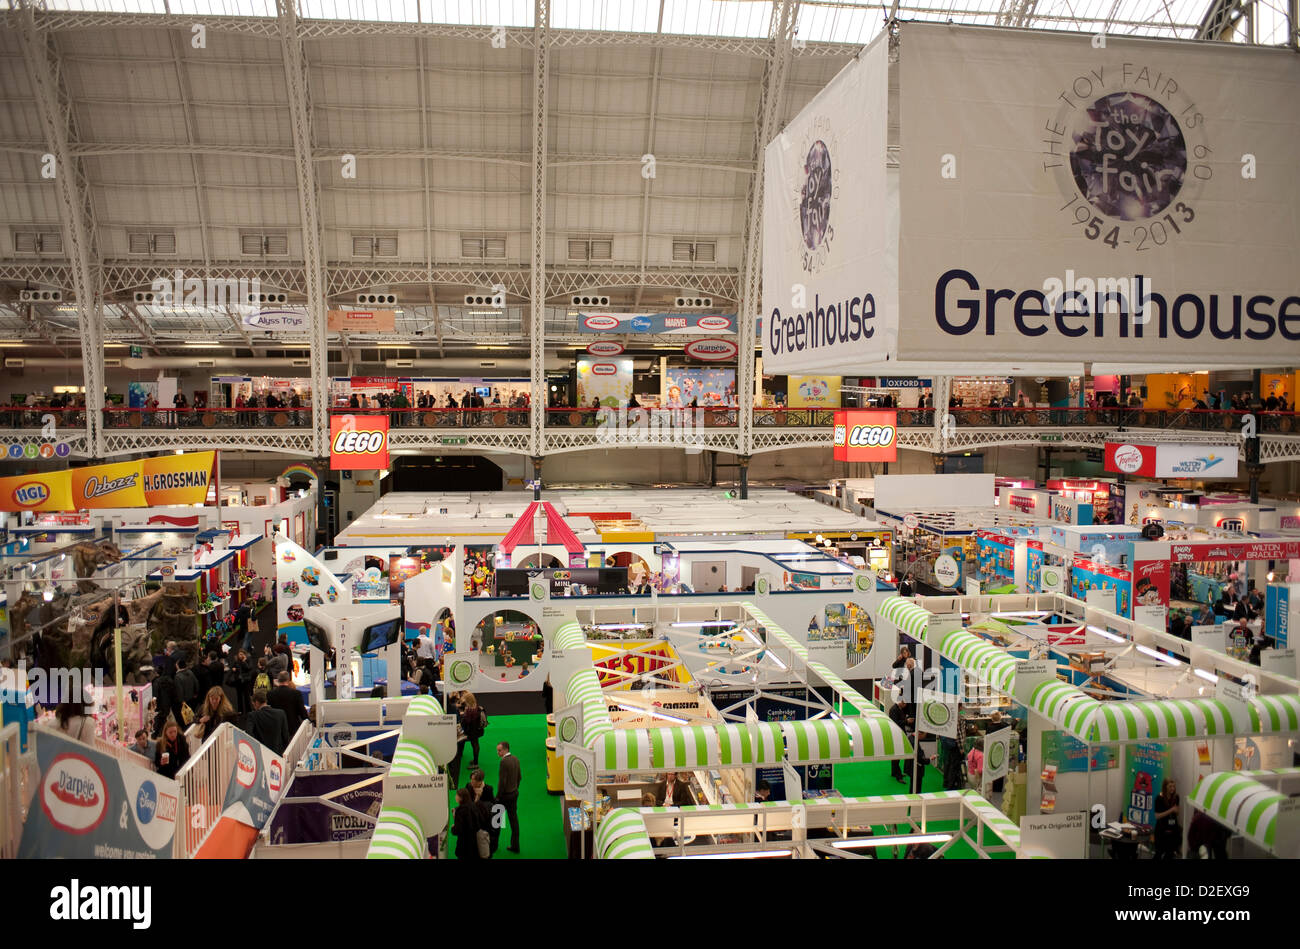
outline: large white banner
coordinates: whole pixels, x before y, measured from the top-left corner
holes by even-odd
[[[897,197],[890,195],[886,172],[888,49],[883,35],[835,77],[766,148],[763,226],[763,293],[762,326],[764,371],[772,374],[814,370],[824,373],[854,372],[867,363],[881,360],[895,347],[897,328]]]
[[[1207,476],[1217,478],[1235,478],[1238,473],[1239,452],[1236,446],[1165,444],[1156,446],[1156,477],[1167,478],[1182,478]]]
[[[1090,34],[1053,34],[910,22],[903,27],[900,64],[901,181],[900,274],[900,359],[1088,358],[1187,366],[1258,365],[1300,345],[1300,177],[1294,173],[1300,146],[1300,60],[1293,52],[1108,36],[1100,49]]]

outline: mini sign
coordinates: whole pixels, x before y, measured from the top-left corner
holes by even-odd
[[[897,460],[897,441],[896,412],[885,410],[840,410],[835,413],[834,424],[834,460],[850,462],[892,462]]]
[[[347,415],[331,417],[330,468],[336,470],[380,469],[389,467],[388,432],[390,419],[385,415]]]

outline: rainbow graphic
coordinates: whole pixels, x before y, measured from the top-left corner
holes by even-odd
[[[318,481],[319,477],[317,473],[311,468],[303,464],[291,464],[282,471],[278,477],[288,480],[294,474],[301,474],[305,475],[314,481]]]

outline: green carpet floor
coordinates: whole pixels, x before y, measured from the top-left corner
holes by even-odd
[[[488,784],[497,788],[499,761],[495,748],[499,741],[509,741],[512,753],[520,759],[522,780],[518,807],[521,853],[516,855],[507,851],[509,827],[503,828],[500,848],[492,859],[564,859],[567,854],[561,811],[561,795],[550,795],[546,790],[545,715],[495,715],[480,744],[480,764]],[[903,793],[904,785],[891,778],[889,762],[870,762],[835,766],[834,787],[844,795],[859,797]],[[926,767],[923,791],[942,791],[942,775],[936,767]],[[954,858],[972,858],[977,856],[967,843],[958,842],[946,852]],[[471,769],[467,760],[471,752],[468,746],[460,777],[462,785],[468,782]],[[956,824],[936,822],[929,829],[936,831],[952,829]],[[893,852],[881,849],[880,858],[890,858]],[[890,832],[887,827],[875,828],[878,835]]]

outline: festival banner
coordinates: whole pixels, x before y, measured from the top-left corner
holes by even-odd
[[[864,365],[882,362],[898,343],[897,256],[892,225],[897,228],[897,193],[887,168],[888,43],[880,36],[826,85],[764,150],[765,186],[764,202],[762,332],[764,371],[775,375],[801,371],[858,375]]]
[[[194,856],[200,859],[245,859],[262,828],[266,826],[283,788],[286,777],[284,760],[246,733],[232,728],[235,767],[230,777],[221,811],[213,828]]]
[[[1189,365],[1269,366],[1300,342],[1300,291],[1295,264],[1295,221],[1300,218],[1300,178],[1265,175],[1262,169],[1291,167],[1300,148],[1300,60],[1284,51],[1227,44],[1183,43],[1110,34],[1103,48],[1072,35],[913,22],[899,44],[900,153],[935,157],[933,164],[907,163],[900,179],[899,310],[909,314],[908,332],[899,338],[899,360],[1101,360]],[[874,226],[881,216],[858,210]],[[1223,234],[1237,235],[1226,249]]]
[[[18,856],[22,858],[123,859],[171,858],[180,796],[176,782],[155,773],[144,766],[117,759],[51,730],[41,730],[36,743],[39,783],[24,826]]]
[[[1128,822],[1141,827],[1150,828],[1154,826],[1155,801],[1170,764],[1170,753],[1167,745],[1155,742],[1142,742],[1126,746],[1127,774],[1125,787],[1129,789],[1125,817]]]

